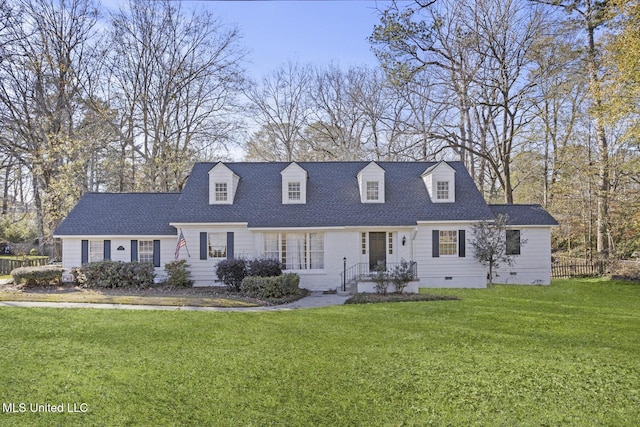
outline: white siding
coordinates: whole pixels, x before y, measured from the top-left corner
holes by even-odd
[[[82,260],[82,240],[111,240],[111,261],[131,262],[131,240],[160,240],[160,267],[155,268],[155,273],[160,276],[164,275],[164,264],[173,261],[177,241],[177,237],[151,237],[147,236],[129,237],[124,238],[119,236],[95,236],[97,237],[75,238],[62,238],[62,264],[63,268],[68,269],[81,266]],[[124,250],[117,250],[120,246]]]
[[[213,233],[221,233],[234,232],[234,258],[253,258],[256,256],[255,241],[252,232],[248,230],[246,226],[195,226],[181,226],[187,244],[188,254],[184,247],[180,251],[180,259],[185,259],[190,267],[192,278],[195,281],[194,286],[222,286],[223,284],[217,281],[215,270],[218,260],[210,259],[200,260],[200,232]]]
[[[546,227],[519,227],[515,226],[512,228],[521,230],[521,241],[527,241],[521,245],[521,254],[514,256],[515,263],[511,266],[503,265],[494,273],[494,283],[515,284],[532,284],[549,285],[551,281],[551,245],[550,228]]]
[[[69,269],[81,266],[81,243],[82,239],[72,238],[62,238],[62,265],[64,269]]]
[[[470,224],[443,223],[439,224],[419,225],[414,244],[415,260],[418,264],[418,276],[420,280],[420,287],[439,288],[486,288],[486,269],[474,259],[471,248],[468,242],[472,235]],[[432,257],[432,230],[465,230],[465,253],[466,257],[452,256],[446,256]]]

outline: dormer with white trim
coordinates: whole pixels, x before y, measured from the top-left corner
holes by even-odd
[[[209,204],[229,205],[233,203],[240,177],[234,173],[234,172],[221,162],[219,162],[208,172],[209,180]]]
[[[358,173],[357,178],[361,199],[361,203],[385,203],[385,170],[373,161],[372,161]]]
[[[282,204],[306,204],[307,176],[307,171],[293,161],[285,169],[281,171]]]
[[[446,162],[444,160],[425,170],[421,176],[424,182],[432,202],[435,203],[451,203],[455,202],[455,169]]]

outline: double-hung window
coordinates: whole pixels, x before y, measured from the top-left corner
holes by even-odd
[[[436,199],[439,200],[445,200],[449,199],[449,182],[447,181],[437,181],[436,186]]]
[[[439,230],[439,256],[458,255],[458,230]]]
[[[98,262],[104,260],[104,240],[89,240],[89,247],[88,262]]]
[[[226,233],[208,233],[208,258],[227,258],[227,237]]]
[[[301,186],[300,182],[289,182],[288,185],[288,200],[291,201],[300,201],[301,199]]]
[[[226,182],[217,182],[213,185],[215,185],[215,201],[218,202],[224,202],[228,200],[228,187]]]
[[[379,182],[377,181],[367,181],[366,184],[366,200],[369,201],[375,201],[379,200]]]
[[[139,240],[138,243],[138,258],[139,262],[143,263],[153,263],[154,261],[153,240]]]

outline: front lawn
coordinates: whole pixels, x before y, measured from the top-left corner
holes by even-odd
[[[348,305],[308,310],[251,313],[154,312],[72,309],[0,308],[0,377],[1,425],[299,425],[574,426],[636,426],[640,417],[640,286],[596,280],[557,281],[551,286],[496,286],[495,290],[438,290],[434,293],[460,296],[461,300]],[[30,410],[49,407],[63,404],[64,414]]]

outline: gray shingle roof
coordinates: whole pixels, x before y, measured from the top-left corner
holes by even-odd
[[[558,222],[539,204],[525,204],[523,205],[489,205],[491,210],[496,216],[500,214],[509,216],[509,224],[514,225],[530,225],[553,226],[557,226]]]
[[[104,235],[176,235],[176,229],[169,223],[224,223],[233,222],[248,223],[249,227],[281,228],[294,227],[385,226],[413,226],[419,221],[467,221],[490,220],[500,213],[509,215],[511,223],[515,225],[557,225],[555,219],[538,205],[487,205],[462,162],[447,162],[456,170],[455,203],[432,203],[421,176],[427,169],[436,166],[435,162],[377,162],[385,171],[385,203],[361,203],[356,174],[370,162],[297,162],[307,173],[307,204],[281,204],[281,171],[291,163],[280,162],[275,163],[224,163],[227,167],[240,177],[233,205],[209,205],[208,173],[217,163],[195,163],[182,193],[86,193],[54,233],[57,236]]]
[[[80,200],[55,231],[54,235],[59,236],[102,235],[177,235],[176,229],[169,225],[172,213],[179,197],[179,193],[85,193]]]
[[[417,221],[481,220],[492,219],[493,215],[463,164],[459,162],[448,162],[456,171],[456,203],[432,203],[421,176],[426,169],[436,164],[432,162],[377,162],[385,171],[385,204],[361,203],[356,174],[370,162],[297,162],[308,174],[306,204],[281,204],[281,171],[291,163],[282,162],[269,163],[225,163],[225,165],[240,177],[233,205],[208,205],[208,172],[217,163],[199,163],[195,164],[179,200],[178,206],[172,217],[172,223],[247,222],[250,227],[319,227],[342,226],[394,226],[415,225]]]

